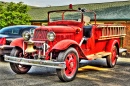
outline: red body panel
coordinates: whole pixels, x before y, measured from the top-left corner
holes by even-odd
[[[64,50],[68,48],[69,46],[74,45],[78,45],[78,43],[76,41],[67,39],[65,40],[59,41],[58,43],[53,46],[52,50],[55,49],[60,50]]]
[[[71,33],[72,32],[76,32],[77,28],[78,29],[80,28],[76,26],[42,26],[39,28],[37,29],[42,29],[50,31],[61,32],[59,33],[66,32],[67,34],[67,32]]]
[[[53,22],[49,22],[48,25],[51,26],[59,26],[57,25],[66,26],[75,26],[82,27],[83,23],[82,23],[75,21],[69,21],[65,20],[61,20],[59,21]]]
[[[24,39],[22,38],[18,38],[16,39],[13,41],[12,41],[10,45],[12,46],[19,47],[22,49],[24,48],[24,49],[28,48],[27,47],[27,45],[28,44],[24,43],[24,47],[23,46]]]
[[[51,50],[51,51],[56,50],[63,51],[69,48],[70,46],[75,48],[78,52],[80,58],[81,58],[85,57],[85,56],[81,48],[77,42],[73,40],[68,39],[60,41],[53,46]],[[85,59],[86,59],[87,58],[85,58]]]

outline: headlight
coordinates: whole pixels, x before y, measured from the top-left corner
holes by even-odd
[[[55,34],[54,32],[48,32],[47,34],[47,38],[49,41],[53,41],[54,40],[56,35]]]
[[[23,32],[22,36],[26,42],[27,41],[31,38],[31,37],[30,33],[28,31],[24,31],[26,32]]]

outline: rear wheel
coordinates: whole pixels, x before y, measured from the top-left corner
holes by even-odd
[[[70,48],[66,50],[67,51],[61,52],[59,53],[58,57],[58,61],[62,62],[66,62],[66,68],[64,69],[56,69],[57,73],[58,76],[60,80],[66,82],[71,81],[75,78],[78,68],[79,64],[78,53],[77,52],[74,48]]]
[[[11,68],[15,73],[20,74],[24,74],[28,72],[30,70],[31,66],[18,64],[16,63],[10,63]],[[12,52],[11,50],[10,56],[12,56],[21,57],[23,53],[21,49],[17,48],[13,48]]]
[[[106,60],[107,62],[107,66],[110,68],[114,67],[116,65],[118,53],[117,52],[117,48],[118,47],[114,46],[111,52],[111,55],[107,56]]]

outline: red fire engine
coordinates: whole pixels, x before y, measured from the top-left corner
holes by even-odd
[[[30,35],[30,33],[26,32],[23,34],[23,38],[19,38],[12,41],[10,45],[14,47],[11,52],[10,56],[6,55],[3,57],[5,57],[5,61],[9,61],[10,63],[11,69],[16,73],[20,74],[24,74],[28,72],[30,70],[31,66],[40,66],[56,68],[56,71],[58,76],[61,81],[66,81],[64,82],[72,81],[75,77],[78,70],[79,64],[80,59],[93,60],[99,58],[106,58],[107,65],[111,68],[115,66],[117,61],[120,46],[121,38],[125,36],[125,26],[119,25],[110,25],[103,24],[105,25],[100,25],[96,24],[96,13],[94,12],[79,8],[80,9],[76,10],[72,9],[65,10],[61,10],[49,11],[48,14],[48,26],[42,26],[38,28],[36,28],[33,35]],[[90,13],[94,14],[95,23],[94,24],[90,24],[90,17],[86,17],[87,13],[92,14]]]

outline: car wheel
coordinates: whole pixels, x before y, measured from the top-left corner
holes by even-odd
[[[114,67],[116,65],[117,59],[117,55],[118,55],[117,51],[117,47],[115,46],[114,46],[111,52],[111,55],[107,56],[106,60],[107,62],[107,66],[110,68]]]
[[[10,63],[11,68],[15,73],[20,74],[24,74],[28,72],[30,70],[31,66],[18,64],[16,63]],[[11,50],[10,56],[14,56],[18,57],[22,56],[23,53],[21,49],[17,48],[13,48],[12,52]]]
[[[66,68],[64,69],[56,69],[57,74],[60,80],[65,82],[72,81],[75,77],[78,70],[79,64],[79,59],[77,51],[73,48],[70,48],[66,50],[67,51],[61,52],[59,53],[58,57],[58,61],[61,62],[66,62]]]

